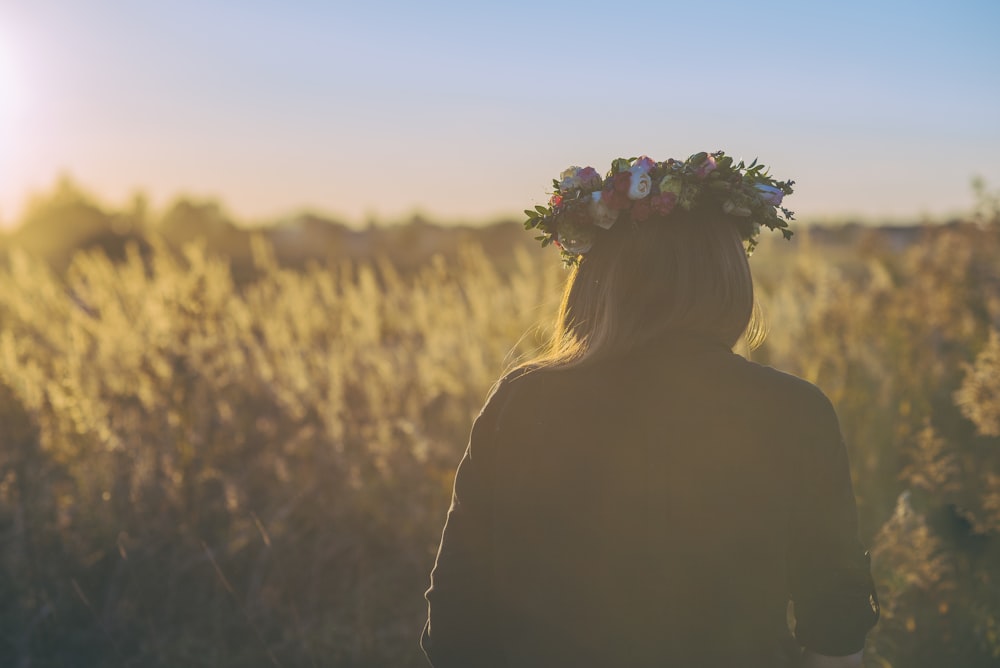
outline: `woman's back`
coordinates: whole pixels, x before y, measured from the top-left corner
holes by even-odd
[[[798,648],[787,632],[786,607],[791,583],[806,641],[829,654],[854,652],[873,618],[865,552],[857,540],[853,496],[836,418],[826,398],[807,382],[746,361],[718,344],[674,336],[620,358],[578,368],[532,371],[502,382],[481,416],[455,491],[483,532],[476,560],[455,560],[467,572],[448,575],[447,554],[434,579],[457,577],[474,591],[488,581],[477,610],[463,604],[467,635],[476,636],[476,625],[489,625],[495,652],[511,666],[660,666],[790,666]],[[824,591],[819,580],[840,572],[837,591]],[[841,615],[833,626],[809,616]],[[818,638],[808,639],[809,625],[824,629]],[[831,613],[849,591],[847,608]],[[433,613],[436,592],[427,593]]]

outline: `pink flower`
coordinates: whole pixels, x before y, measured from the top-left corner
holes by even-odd
[[[582,167],[572,166],[563,171],[560,175],[559,190],[562,193],[566,193],[572,190],[579,190],[584,189],[591,190],[596,189],[601,187],[601,178],[599,173],[592,167],[580,168]]]
[[[633,164],[632,170],[640,170],[643,172],[647,173],[653,170],[656,164],[652,159],[647,156],[642,156]]]
[[[702,179],[708,176],[711,172],[715,170],[717,166],[714,156],[708,155],[703,162],[700,163],[694,170],[694,175],[698,178]]]
[[[588,166],[579,171],[577,175],[581,188],[591,190],[599,189],[603,183],[600,174],[592,167]]]

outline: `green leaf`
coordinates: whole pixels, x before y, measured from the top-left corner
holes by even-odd
[[[631,166],[630,162],[626,159],[622,158],[617,158],[612,162],[612,166],[611,175],[612,175],[626,171],[628,171]]]

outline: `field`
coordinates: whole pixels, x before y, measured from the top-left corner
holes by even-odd
[[[154,225],[139,208],[112,214],[58,192],[4,245],[0,263],[0,666],[420,666],[423,660],[416,643],[425,612],[422,598],[458,462],[474,415],[500,372],[543,342],[564,274],[556,257],[497,227],[479,234],[415,224],[387,232],[359,250],[342,239],[338,251],[307,258],[291,232],[245,235],[207,219],[215,209],[191,206]],[[752,259],[770,336],[751,358],[801,375],[823,387],[837,406],[852,459],[863,537],[872,549],[883,614],[865,655],[870,667],[995,666],[1000,660],[1000,224],[994,210],[965,222],[905,230],[805,230],[787,245],[769,239]],[[183,244],[183,230],[212,231],[203,242]],[[56,229],[66,229],[59,249],[46,247]],[[78,251],[98,237],[100,249]]]

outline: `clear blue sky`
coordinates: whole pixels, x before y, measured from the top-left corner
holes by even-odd
[[[5,0],[0,5],[0,221],[14,222],[29,191],[47,190],[64,171],[112,205],[121,205],[134,190],[145,190],[159,207],[180,193],[219,198],[238,217],[253,222],[309,208],[354,221],[399,219],[417,209],[447,221],[492,219],[544,201],[551,179],[571,163],[605,170],[613,157],[646,153],[657,159],[716,149],[770,163],[776,176],[799,181],[789,205],[805,219],[858,216],[904,220],[946,215],[972,206],[971,178],[979,174],[995,189],[1000,181],[1000,2],[602,2],[352,2]]]

